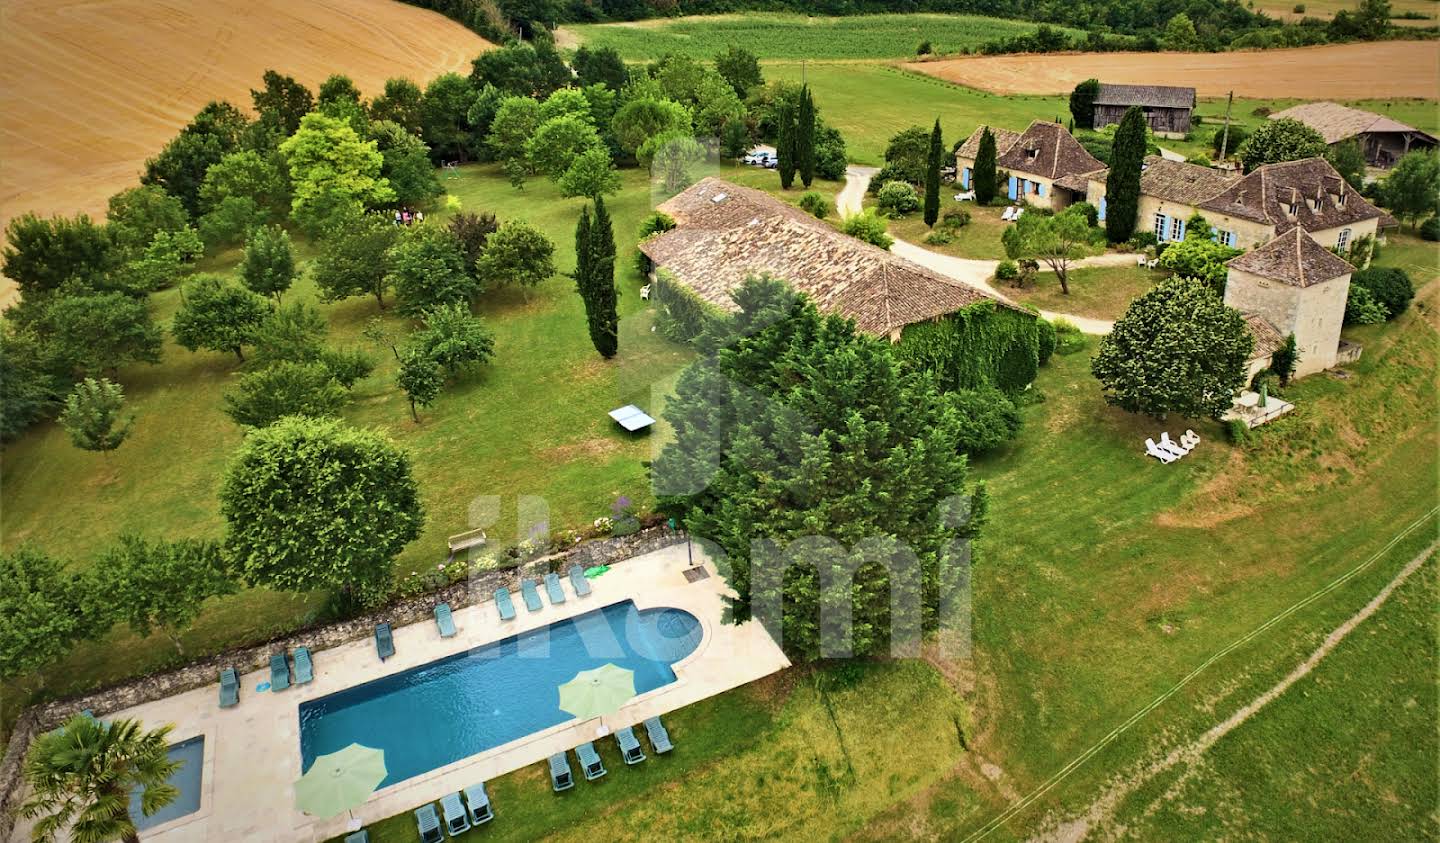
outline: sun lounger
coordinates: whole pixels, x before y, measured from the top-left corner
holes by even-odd
[[[532,612],[538,611],[544,606],[537,590],[534,581],[529,579],[524,579],[521,584],[522,594],[527,609]]]
[[[576,747],[575,752],[582,766],[582,771],[588,782],[604,776],[607,772],[593,742],[588,741]]]
[[[1183,457],[1188,453],[1188,449],[1183,448],[1173,441],[1169,439],[1168,431],[1161,433],[1160,441],[1157,444],[1160,449],[1167,451],[1178,457]]]
[[[313,680],[313,666],[310,651],[304,646],[295,648],[294,655],[294,675],[295,685],[307,684]]]
[[[451,609],[448,603],[440,603],[434,609],[434,615],[440,634],[442,638],[449,638],[454,637],[457,633],[454,623]]]
[[[450,793],[443,796],[440,801],[444,816],[445,829],[451,837],[464,833],[472,827],[463,802],[459,793]]]
[[[565,753],[560,753],[549,757],[549,765],[552,782],[552,789],[556,792],[567,790],[574,786],[573,776]]]
[[[382,662],[395,654],[392,629],[389,624],[383,622],[376,625],[375,630],[375,639],[377,652]]]
[[[487,790],[483,782],[464,789],[463,793],[466,801],[470,820],[472,824],[479,825],[490,821],[494,816]]]
[[[552,605],[560,604],[565,602],[566,598],[562,585],[558,576],[554,572],[545,574],[544,581],[547,595]]]
[[[658,716],[649,718],[644,723],[651,744],[657,754],[662,754],[673,749],[668,733]]]
[[[1004,221],[1009,222],[1013,220],[1013,213],[1016,209],[1012,206],[1008,206],[1003,210],[1001,219]]]
[[[1017,221],[1022,216],[1025,211],[1025,208],[1021,207],[1016,209],[1011,221]]]
[[[233,667],[226,667],[220,673],[220,708],[228,708],[238,705],[239,699],[239,686],[238,677]]]
[[[644,761],[646,757],[632,727],[625,727],[614,732],[626,763],[632,765]]]
[[[1200,436],[1191,429],[1187,429],[1180,439],[1181,443],[1192,449],[1200,443]]]
[[[270,656],[271,679],[270,683],[272,692],[285,691],[290,685],[290,672],[286,655],[283,651]]]
[[[344,843],[370,843],[370,839],[366,830],[362,829],[362,830],[347,835]]]
[[[422,843],[443,843],[444,838],[439,819],[433,804],[427,804],[413,811],[417,824],[417,828]]]
[[[1145,443],[1147,455],[1154,457],[1166,464],[1170,463],[1179,458],[1176,455],[1157,446],[1152,438],[1147,438]]]
[[[516,616],[516,611],[508,588],[502,587],[494,591],[494,597],[497,610],[502,621],[513,620]]]
[[[589,595],[592,591],[592,587],[589,580],[585,577],[583,568],[578,564],[572,566],[569,570],[569,576],[572,586],[576,593],[577,597],[584,597]]]

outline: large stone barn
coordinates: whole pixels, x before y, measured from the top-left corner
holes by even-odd
[[[1191,117],[1196,101],[1195,88],[1169,86],[1113,84],[1102,83],[1094,103],[1094,129],[1119,123],[1128,109],[1133,106],[1141,107],[1151,130],[1158,136],[1168,138],[1183,138],[1191,130]]]
[[[1373,167],[1390,168],[1406,153],[1415,149],[1434,149],[1438,140],[1427,133],[1383,115],[1348,107],[1332,102],[1315,102],[1298,105],[1270,115],[1271,119],[1289,118],[1297,120],[1319,132],[1327,144],[1332,146],[1349,141],[1355,141],[1360,147],[1367,163]]]
[[[712,312],[734,312],[732,292],[748,277],[766,274],[785,281],[812,300],[822,311],[853,319],[858,331],[896,343],[897,353],[937,372],[945,386],[970,389],[986,382],[1004,389],[1023,389],[1034,377],[1038,344],[1035,313],[945,276],[846,234],[770,194],[710,176],[658,206],[676,222],[675,228],[642,241],[638,248],[653,264],[652,296],[664,319],[680,319],[700,308]]]

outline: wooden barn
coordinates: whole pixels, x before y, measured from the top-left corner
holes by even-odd
[[[1126,111],[1133,106],[1143,107],[1150,129],[1160,137],[1181,138],[1190,132],[1191,117],[1196,101],[1196,89],[1187,87],[1113,84],[1101,83],[1094,105],[1094,128],[1099,129],[1111,124],[1119,123]]]

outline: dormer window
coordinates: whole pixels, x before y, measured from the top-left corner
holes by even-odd
[[[1340,208],[1344,208],[1346,201],[1346,194],[1342,189],[1338,194],[1334,194],[1333,197],[1335,205]]]
[[[1038,147],[1034,147],[1027,149],[1028,158],[1032,160],[1037,159],[1040,151]]]

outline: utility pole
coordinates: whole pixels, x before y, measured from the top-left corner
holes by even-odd
[[[1228,136],[1231,114],[1231,110],[1233,103],[1233,90],[1228,94],[1221,145],[1219,151],[1219,162],[1223,163],[1225,159],[1228,148]]]

